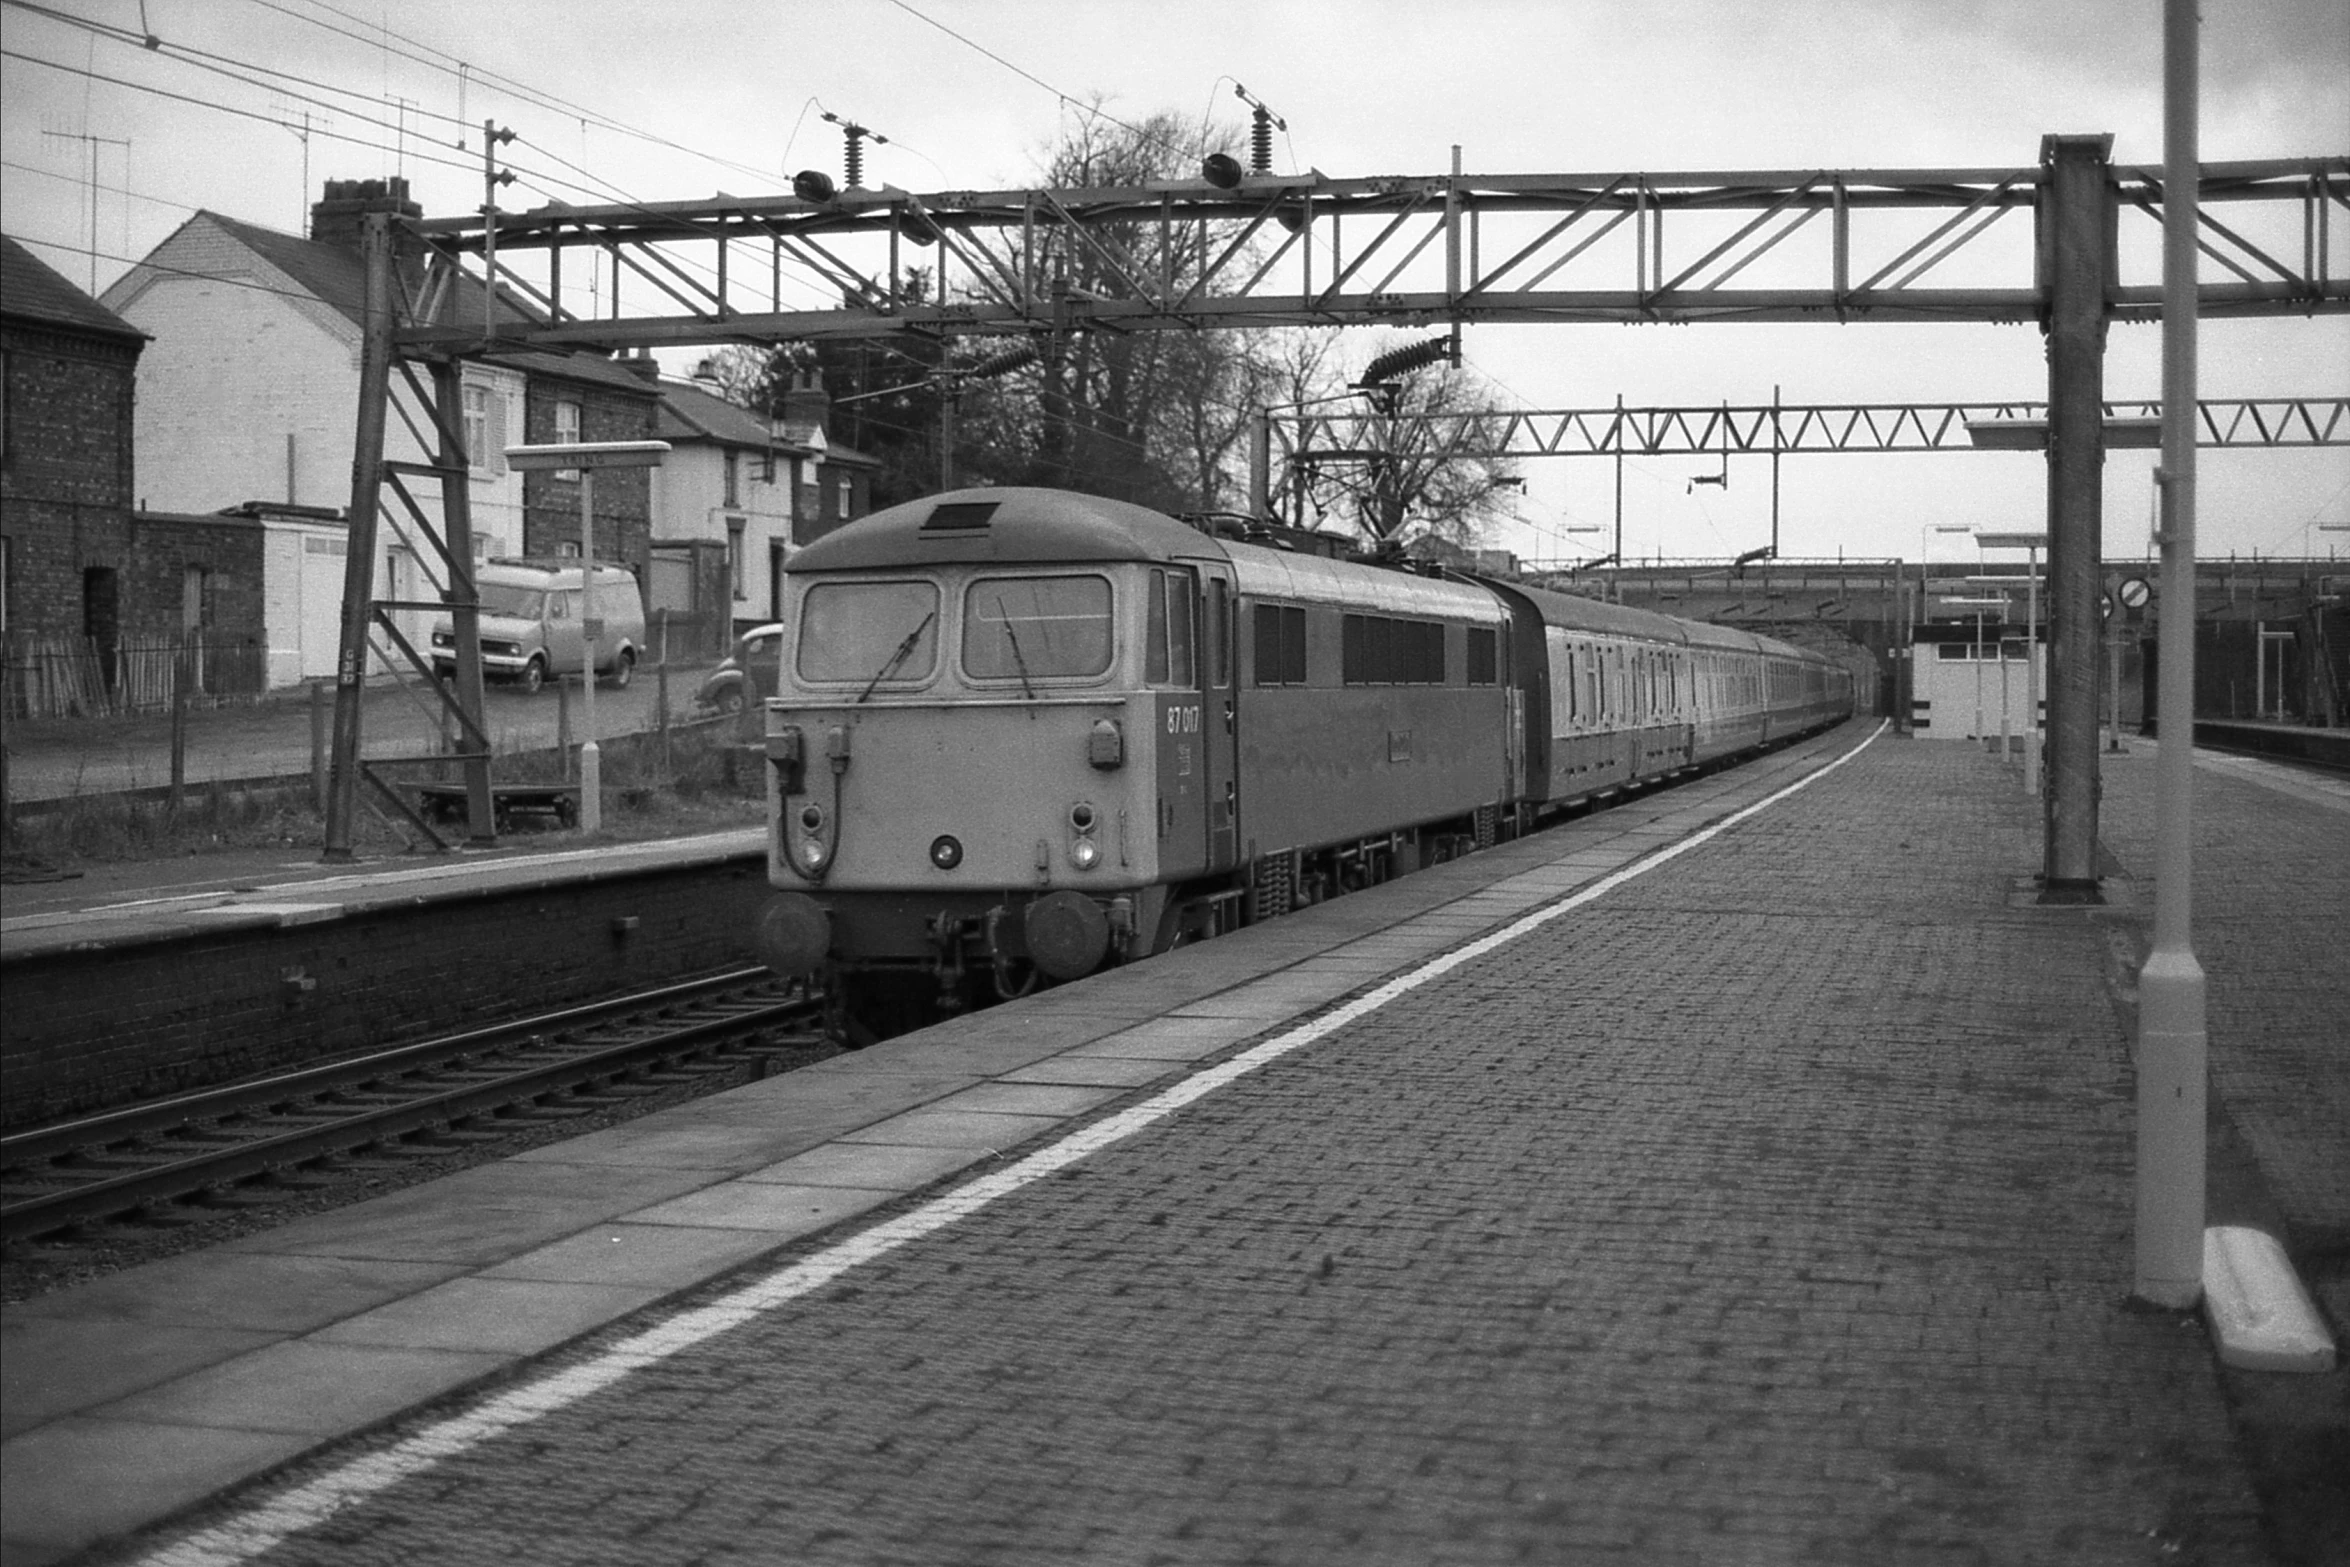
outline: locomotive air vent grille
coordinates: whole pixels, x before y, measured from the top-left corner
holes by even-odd
[[[922,531],[951,531],[985,529],[1000,503],[993,501],[979,502],[947,502],[934,506],[922,525]]]

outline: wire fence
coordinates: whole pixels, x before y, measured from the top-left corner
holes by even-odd
[[[123,638],[104,643],[89,637],[10,637],[0,653],[0,700],[11,718],[47,719],[166,712],[183,693],[192,706],[256,700],[266,688],[266,650],[251,638],[182,634]]]

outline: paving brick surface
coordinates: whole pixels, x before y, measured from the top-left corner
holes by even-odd
[[[2195,1319],[2128,1310],[2130,1137],[2126,1041],[2109,990],[2111,917],[2011,907],[2012,880],[2038,863],[2037,816],[1986,756],[1882,741],[1841,773],[1705,846],[1202,1099],[1161,1123],[769,1313],[439,1464],[277,1546],[269,1562],[858,1563],[2262,1563],[2257,1514]]]
[[[2259,1166],[2289,1243],[2340,1330],[2350,1326],[2350,786],[2260,762],[2198,753],[2193,795],[2192,941],[2205,975],[2212,1099]],[[2127,871],[2143,883],[2150,928],[2154,869],[2155,749],[2134,740],[2128,755],[2106,758],[2103,837]]]

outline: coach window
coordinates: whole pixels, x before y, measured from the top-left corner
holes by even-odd
[[[820,583],[810,588],[802,602],[795,668],[802,680],[810,682],[854,682],[867,688],[885,684],[910,685],[930,678],[937,660],[939,591],[930,581],[893,581]]]
[[[1090,576],[990,577],[974,580],[966,591],[963,619],[962,656],[964,672],[973,679],[1030,680],[1095,676],[1108,670],[1112,654],[1111,589],[1107,578]]]
[[[1196,686],[1194,667],[1194,640],[1195,592],[1193,578],[1188,571],[1155,568],[1149,573],[1146,642],[1146,683],[1188,688]]]

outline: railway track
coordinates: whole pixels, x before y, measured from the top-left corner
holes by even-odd
[[[252,1199],[326,1180],[338,1159],[434,1151],[553,1119],[584,1115],[704,1072],[764,1071],[785,1057],[821,1048],[816,1007],[801,991],[762,968],[747,968],[256,1080],[0,1137],[0,1237],[11,1243],[174,1209]]]

